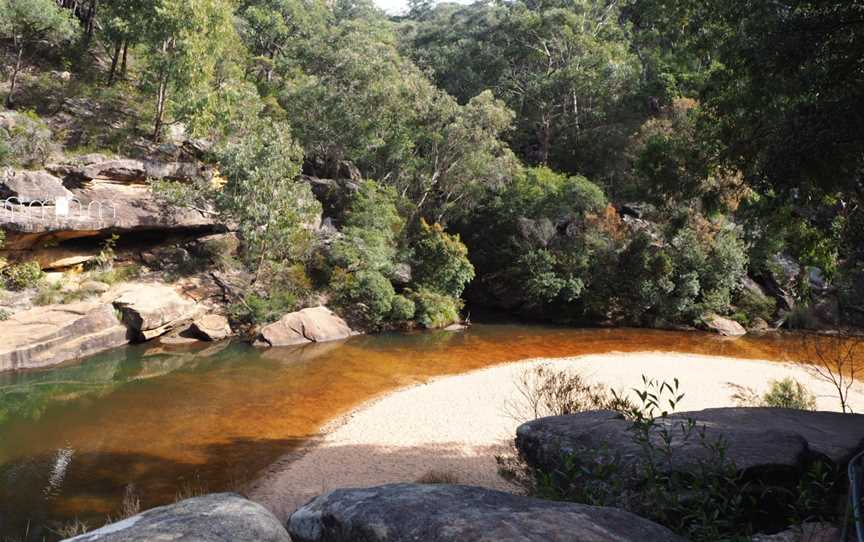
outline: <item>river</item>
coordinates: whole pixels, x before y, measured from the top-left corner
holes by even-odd
[[[37,540],[56,538],[50,531],[77,517],[94,527],[117,515],[125,492],[139,497],[143,508],[175,501],[178,494],[238,489],[277,459],[308,442],[328,422],[377,394],[439,376],[458,373],[518,359],[615,352],[660,351],[717,355],[751,359],[797,360],[799,342],[793,335],[773,334],[731,340],[707,333],[625,329],[577,329],[528,324],[494,323],[476,325],[464,332],[441,331],[361,336],[343,342],[261,351],[241,343],[176,347],[148,344],[113,350],[72,365],[42,371],[0,374],[0,536]]]

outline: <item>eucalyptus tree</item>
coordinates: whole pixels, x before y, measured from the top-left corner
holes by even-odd
[[[0,35],[11,40],[14,50],[14,59],[11,71],[10,87],[6,99],[7,108],[12,106],[19,76],[26,54],[32,53],[33,49],[40,45],[55,46],[70,40],[76,33],[78,25],[69,11],[59,7],[54,0],[0,0]]]
[[[233,21],[233,3],[228,0],[199,0],[195,2],[184,0],[160,0],[155,4],[153,16],[148,18],[145,34],[147,48],[145,56],[144,83],[155,97],[152,139],[159,140],[168,113],[173,115],[172,121],[188,122],[193,132],[206,131],[206,121],[211,121],[215,110],[224,105],[223,99],[236,94],[234,82],[242,75],[237,72],[244,53]]]

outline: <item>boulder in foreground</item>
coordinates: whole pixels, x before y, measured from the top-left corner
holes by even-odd
[[[667,529],[623,510],[535,499],[477,487],[453,485],[394,484],[368,488],[335,490],[318,497],[296,511],[289,519],[288,529],[294,542],[407,542],[412,541],[543,542],[552,540],[563,542],[637,541],[642,542],[683,540]]]
[[[702,443],[699,434],[703,431],[708,442],[724,442],[726,457],[738,470],[758,479],[769,481],[773,478],[802,472],[809,460],[816,456],[828,459],[842,469],[854,453],[864,445],[864,415],[771,408],[715,408],[699,411],[678,413],[657,420],[652,437],[660,447],[660,428],[665,427],[672,437],[671,458],[665,466],[668,471],[685,472],[698,468],[701,461],[711,460],[711,450]],[[550,472],[562,469],[568,456],[573,454],[590,461],[593,450],[607,449],[635,468],[643,456],[631,430],[632,424],[614,411],[590,411],[572,415],[541,418],[524,424],[517,428],[516,445],[520,453],[531,466]],[[682,438],[688,420],[695,422],[690,438]]]
[[[304,344],[315,342],[324,342],[348,338],[354,333],[344,320],[325,306],[308,308],[285,315],[280,320],[261,329],[256,344],[260,346],[288,346]]]
[[[118,522],[109,524],[97,530],[69,539],[78,542],[94,542],[98,541],[115,542],[139,542],[161,540],[181,540],[185,542],[232,542],[236,541],[291,542],[288,533],[272,514],[262,506],[235,494],[220,493],[184,500],[174,504],[152,509]]]

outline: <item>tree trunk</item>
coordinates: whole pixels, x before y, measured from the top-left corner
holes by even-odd
[[[11,109],[13,102],[13,96],[16,89],[17,80],[21,67],[24,49],[23,44],[18,46],[18,52],[17,50],[16,60],[11,79],[9,92],[6,98],[6,107]]]
[[[112,57],[112,61],[110,70],[109,74],[108,83],[107,83],[109,87],[113,85],[115,78],[117,65],[119,60],[122,44],[122,40],[117,40],[115,44],[115,48]]]
[[[129,44],[127,39],[123,41],[123,48],[121,66],[121,77],[125,80],[127,73],[127,54]]]
[[[164,76],[160,78],[159,86],[157,94],[156,113],[153,133],[152,138],[153,142],[158,142],[163,124],[165,103],[167,91],[167,82]]]
[[[538,141],[539,145],[538,160],[541,165],[548,165],[549,155],[551,144],[551,134],[552,130],[551,125],[551,121],[548,117],[544,115],[539,128]]]

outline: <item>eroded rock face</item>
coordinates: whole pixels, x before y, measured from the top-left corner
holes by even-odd
[[[171,286],[155,283],[133,283],[118,297],[114,301],[114,306],[118,308],[122,314],[123,320],[138,340],[149,340],[164,334],[174,329],[198,316],[199,308],[196,303],[182,296]]]
[[[215,341],[222,340],[230,336],[232,332],[229,322],[224,316],[213,314],[208,314],[196,319],[191,326],[191,333],[202,339],[210,341]]]
[[[262,328],[256,343],[260,346],[289,346],[309,343],[330,341],[348,338],[354,333],[344,320],[326,307],[321,307],[308,308],[285,315],[278,321]]]
[[[18,203],[45,202],[54,202],[57,197],[73,198],[73,194],[64,187],[61,180],[43,171],[16,171],[8,168],[0,176],[0,199],[16,198]]]
[[[17,313],[5,321],[0,321],[0,371],[45,367],[84,357],[128,343],[126,327],[118,320],[112,305],[99,302],[81,302],[72,304],[38,307]]]
[[[735,321],[715,315],[709,315],[704,318],[705,325],[710,329],[724,336],[733,337],[741,336],[746,334],[746,330],[742,325]]]
[[[663,467],[669,472],[685,472],[698,467],[699,462],[711,459],[712,455],[699,436],[702,430],[708,443],[724,442],[726,456],[738,470],[754,478],[765,480],[794,478],[814,456],[828,459],[842,469],[854,453],[864,445],[864,415],[768,408],[718,408],[676,414],[657,420],[658,428],[651,434],[659,446],[659,427],[665,427],[673,437],[671,460]],[[567,456],[575,454],[589,460],[601,449],[620,457],[624,464],[638,468],[642,455],[631,430],[632,424],[614,411],[591,411],[572,415],[541,418],[524,424],[517,429],[516,446],[529,464],[548,472],[561,469]],[[683,438],[688,419],[696,423],[688,438]]]
[[[159,540],[179,540],[193,542],[233,542],[237,541],[290,542],[287,531],[270,512],[260,505],[235,494],[220,493],[184,500],[171,505],[155,508],[121,521],[109,524],[97,530],[69,539],[78,542],[147,542]]]
[[[552,540],[563,542],[638,541],[642,542],[683,540],[667,529],[623,510],[535,499],[477,487],[453,485],[395,484],[369,488],[335,490],[318,497],[296,511],[289,520],[288,529],[294,542],[407,542],[411,541],[546,542]]]

